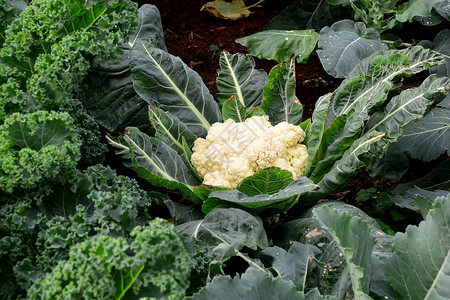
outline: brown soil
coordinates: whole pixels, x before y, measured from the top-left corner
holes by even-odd
[[[147,3],[155,5],[160,11],[168,51],[172,54],[178,56],[201,76],[207,87],[214,96],[217,92],[216,79],[219,66],[219,52],[225,50],[231,53],[248,53],[245,47],[235,42],[236,39],[262,31],[266,23],[281,12],[284,8],[293,2],[293,0],[266,0],[263,7],[251,9],[254,13],[248,17],[236,21],[219,19],[200,11],[201,7],[209,0],[192,0],[188,1],[164,0],[148,0],[146,1],[136,1],[141,5]],[[316,100],[322,95],[333,91],[341,81],[328,75],[323,69],[319,60],[316,56],[311,56],[306,65],[296,65],[297,97],[304,106],[304,119],[309,118]],[[263,69],[268,73],[276,63],[272,61],[255,59],[257,68]],[[209,49],[212,44],[218,46],[219,50],[215,52]]]

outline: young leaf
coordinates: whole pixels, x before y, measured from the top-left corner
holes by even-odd
[[[267,194],[271,195],[276,193],[287,186],[293,181],[292,177],[292,173],[286,170],[281,169],[277,168],[272,168],[268,169],[262,170],[251,176],[244,178],[237,188],[241,192],[251,197],[261,194]]]
[[[193,193],[193,187],[199,183],[185,164],[183,158],[174,150],[160,140],[152,137],[149,137],[138,129],[133,127],[129,127],[125,135],[115,139],[107,137],[111,145],[118,149],[115,151],[128,163],[131,161],[130,167],[134,168],[138,175],[156,186],[163,186],[171,190],[179,189],[185,197],[197,203],[201,203],[201,200]]]
[[[450,194],[445,197],[441,197],[437,198],[425,221],[423,221],[417,226],[408,226],[406,233],[397,233],[395,237],[394,248],[395,252],[385,265],[385,273],[392,287],[401,295],[408,299],[445,299],[448,295],[450,264],[450,227],[448,221],[450,218]]]
[[[261,107],[256,107],[246,108],[239,102],[237,97],[233,96],[224,102],[222,108],[222,116],[224,121],[229,120],[227,119],[232,119],[237,122],[244,122],[248,118],[254,116],[258,116],[267,115]]]
[[[350,20],[342,20],[335,23],[330,27],[325,27],[320,31],[320,35],[317,53],[326,72],[334,77],[341,78],[347,77],[354,67],[363,59],[380,50],[388,50],[387,46],[380,41],[380,37],[378,32],[371,28],[366,28],[365,24],[361,22],[354,22]]]
[[[302,177],[292,182],[287,186],[274,194],[260,194],[253,196],[249,196],[235,189],[228,191],[218,191],[211,193],[207,200],[204,203],[202,207],[203,212],[207,213],[208,212],[215,207],[219,205],[228,205],[241,207],[255,214],[268,214],[272,215],[278,213],[286,211],[292,207],[298,200],[299,196],[316,188],[312,181],[305,177]]]
[[[181,59],[170,54],[160,49],[155,48],[148,42],[140,41],[135,44],[130,53],[130,63],[132,72],[133,84],[136,91],[142,98],[150,104],[155,106],[174,115],[183,123],[185,123],[188,129],[197,136],[204,137],[211,124],[221,120],[221,114],[217,104],[207,89],[200,76],[186,65]]]
[[[230,97],[235,96],[242,106],[246,108],[254,107],[260,105],[262,98],[262,93],[264,85],[267,81],[267,74],[262,70],[256,70],[254,60],[252,56],[240,54],[231,54],[226,51],[222,51],[220,57],[220,67],[216,81],[219,92],[217,94],[217,99],[222,103],[230,98]]]
[[[160,137],[165,143],[171,147],[181,155],[185,154],[184,153],[183,139],[185,140],[188,147],[192,149],[196,137],[193,133],[189,131],[184,123],[180,122],[180,120],[175,116],[161,110],[156,107],[149,107],[149,115],[150,121],[156,130],[157,137]]]
[[[374,239],[370,234],[370,229],[367,223],[360,218],[355,217],[344,211],[339,211],[324,205],[313,210],[313,214],[323,228],[328,230],[342,254],[349,269],[349,275],[351,279],[353,294],[356,299],[372,299],[368,296],[369,286],[369,277],[371,258],[371,253],[375,243]]]
[[[288,62],[279,65],[272,68],[269,74],[268,81],[264,87],[261,107],[269,117],[269,120],[273,126],[283,121],[296,125],[300,124],[302,120],[303,107],[295,96],[295,62],[292,57]]]
[[[319,38],[319,34],[311,30],[291,30],[287,31],[283,30],[269,30],[261,32],[242,38],[236,40],[236,42],[245,46],[251,54],[259,58],[275,60],[281,63],[287,61],[293,55],[298,63],[307,63],[310,54],[314,49]]]

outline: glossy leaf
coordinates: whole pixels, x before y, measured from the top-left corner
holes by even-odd
[[[255,214],[268,214],[272,215],[278,213],[286,211],[294,205],[298,200],[299,196],[316,188],[312,181],[305,177],[301,177],[276,193],[271,195],[265,194],[260,194],[253,196],[248,196],[244,193],[236,189],[228,191],[218,191],[211,193],[207,200],[204,203],[202,207],[203,212],[207,213],[208,212],[215,207],[219,205],[229,205],[243,208]]]
[[[199,198],[193,193],[193,186],[200,184],[192,174],[184,162],[183,158],[174,150],[160,140],[149,136],[141,132],[137,128],[129,127],[125,135],[116,139],[108,138],[110,144],[116,148],[116,153],[122,157],[126,164],[137,172],[139,176],[145,179],[155,186],[163,186],[171,190],[180,190],[184,196],[197,203],[201,202]]]
[[[150,104],[170,113],[177,117],[183,123],[185,123],[188,129],[197,136],[202,137],[206,136],[207,131],[212,124],[221,120],[221,116],[219,108],[212,96],[207,89],[200,76],[186,65],[181,59],[170,54],[160,49],[154,48],[149,42],[139,41],[134,46],[130,53],[130,62],[132,73],[133,84],[136,91],[144,100]]]
[[[242,38],[236,40],[236,42],[246,46],[249,52],[253,55],[259,58],[275,60],[279,62],[285,62],[293,55],[298,63],[307,63],[310,54],[314,49],[318,40],[319,36],[314,30],[291,30],[287,31],[283,30],[269,30],[261,32]]]
[[[380,41],[380,37],[377,31],[371,28],[366,28],[365,24],[360,22],[354,22],[350,20],[343,20],[335,23],[330,27],[325,27],[320,31],[320,35],[317,53],[326,72],[334,77],[341,78],[346,78],[357,64],[363,59],[380,50],[387,50],[387,46]]]
[[[395,237],[394,248],[395,252],[391,258],[387,261],[385,268],[386,275],[391,285],[396,291],[407,299],[445,299],[449,293],[450,281],[449,277],[450,269],[450,228],[448,221],[450,218],[450,194],[445,197],[441,197],[437,198],[425,221],[423,221],[417,226],[408,226],[405,233],[397,233]]]
[[[302,122],[303,108],[295,94],[296,90],[295,75],[295,60],[292,58],[285,63],[279,65],[272,68],[269,74],[268,81],[264,87],[261,107],[269,117],[269,120],[273,126],[282,122],[287,122],[291,124],[298,125]]]
[[[262,93],[264,85],[267,81],[267,74],[262,70],[255,69],[255,63],[252,56],[240,54],[241,53],[231,54],[226,51],[221,52],[219,63],[220,67],[216,81],[219,92],[217,94],[217,99],[222,103],[230,98],[230,97],[235,96],[243,107],[248,108],[258,106],[260,105],[262,98]]]

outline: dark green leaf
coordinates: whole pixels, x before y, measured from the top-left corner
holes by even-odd
[[[346,78],[357,64],[363,59],[380,50],[388,50],[387,46],[380,41],[380,37],[377,31],[371,28],[366,28],[365,24],[360,22],[354,22],[350,20],[342,20],[335,23],[330,27],[325,27],[320,31],[320,35],[317,53],[326,72],[331,75],[338,78]]]
[[[236,189],[250,197],[255,196],[261,194],[267,194],[269,195],[274,194],[286,187],[295,180],[292,179],[292,173],[286,170],[281,169],[277,168],[271,168],[269,169],[261,170],[253,175],[245,178],[239,185]]]
[[[450,273],[450,227],[448,221],[450,218],[450,194],[445,197],[441,197],[437,198],[425,221],[422,221],[418,226],[408,226],[406,233],[397,233],[395,237],[394,248],[395,252],[385,265],[385,270],[387,278],[392,287],[401,295],[405,295],[410,299],[445,299],[448,294],[450,283],[448,274]]]
[[[260,105],[262,98],[262,93],[264,85],[267,81],[267,74],[262,70],[255,70],[255,62],[251,56],[240,54],[231,54],[225,51],[222,51],[220,57],[220,69],[218,70],[217,85],[218,91],[217,96],[218,100],[222,103],[230,98],[230,97],[235,96],[242,106],[246,108],[255,107]]]
[[[295,79],[295,62],[292,57],[288,62],[276,66],[270,71],[267,84],[264,87],[261,107],[269,117],[270,124],[275,125],[282,122],[287,122],[291,124],[297,125],[302,122],[303,107],[295,95],[295,90],[296,86]]]
[[[205,213],[210,211],[216,206],[225,204],[226,205],[241,207],[255,214],[261,214],[263,213],[272,215],[278,213],[286,211],[294,205],[298,200],[299,196],[316,188],[312,181],[305,177],[301,177],[276,193],[271,195],[265,194],[261,194],[253,196],[249,196],[237,190],[223,191],[217,191],[210,194],[210,195],[201,208]]]
[[[183,123],[185,123],[188,129],[197,136],[202,137],[206,136],[207,131],[212,124],[221,120],[221,116],[219,108],[212,96],[207,89],[200,76],[186,65],[181,59],[170,54],[160,49],[155,48],[149,43],[142,41],[138,41],[131,50],[130,55],[130,62],[132,73],[133,84],[136,91],[142,98],[150,104],[155,106],[174,115]]]

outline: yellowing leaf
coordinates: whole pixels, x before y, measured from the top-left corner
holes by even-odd
[[[243,0],[233,0],[230,2],[223,0],[217,0],[206,3],[200,10],[205,11],[209,14],[215,17],[223,19],[227,19],[236,20],[242,18],[248,17],[252,13],[249,8],[258,6],[259,2],[260,3],[264,1],[260,1],[250,6],[246,6]]]

